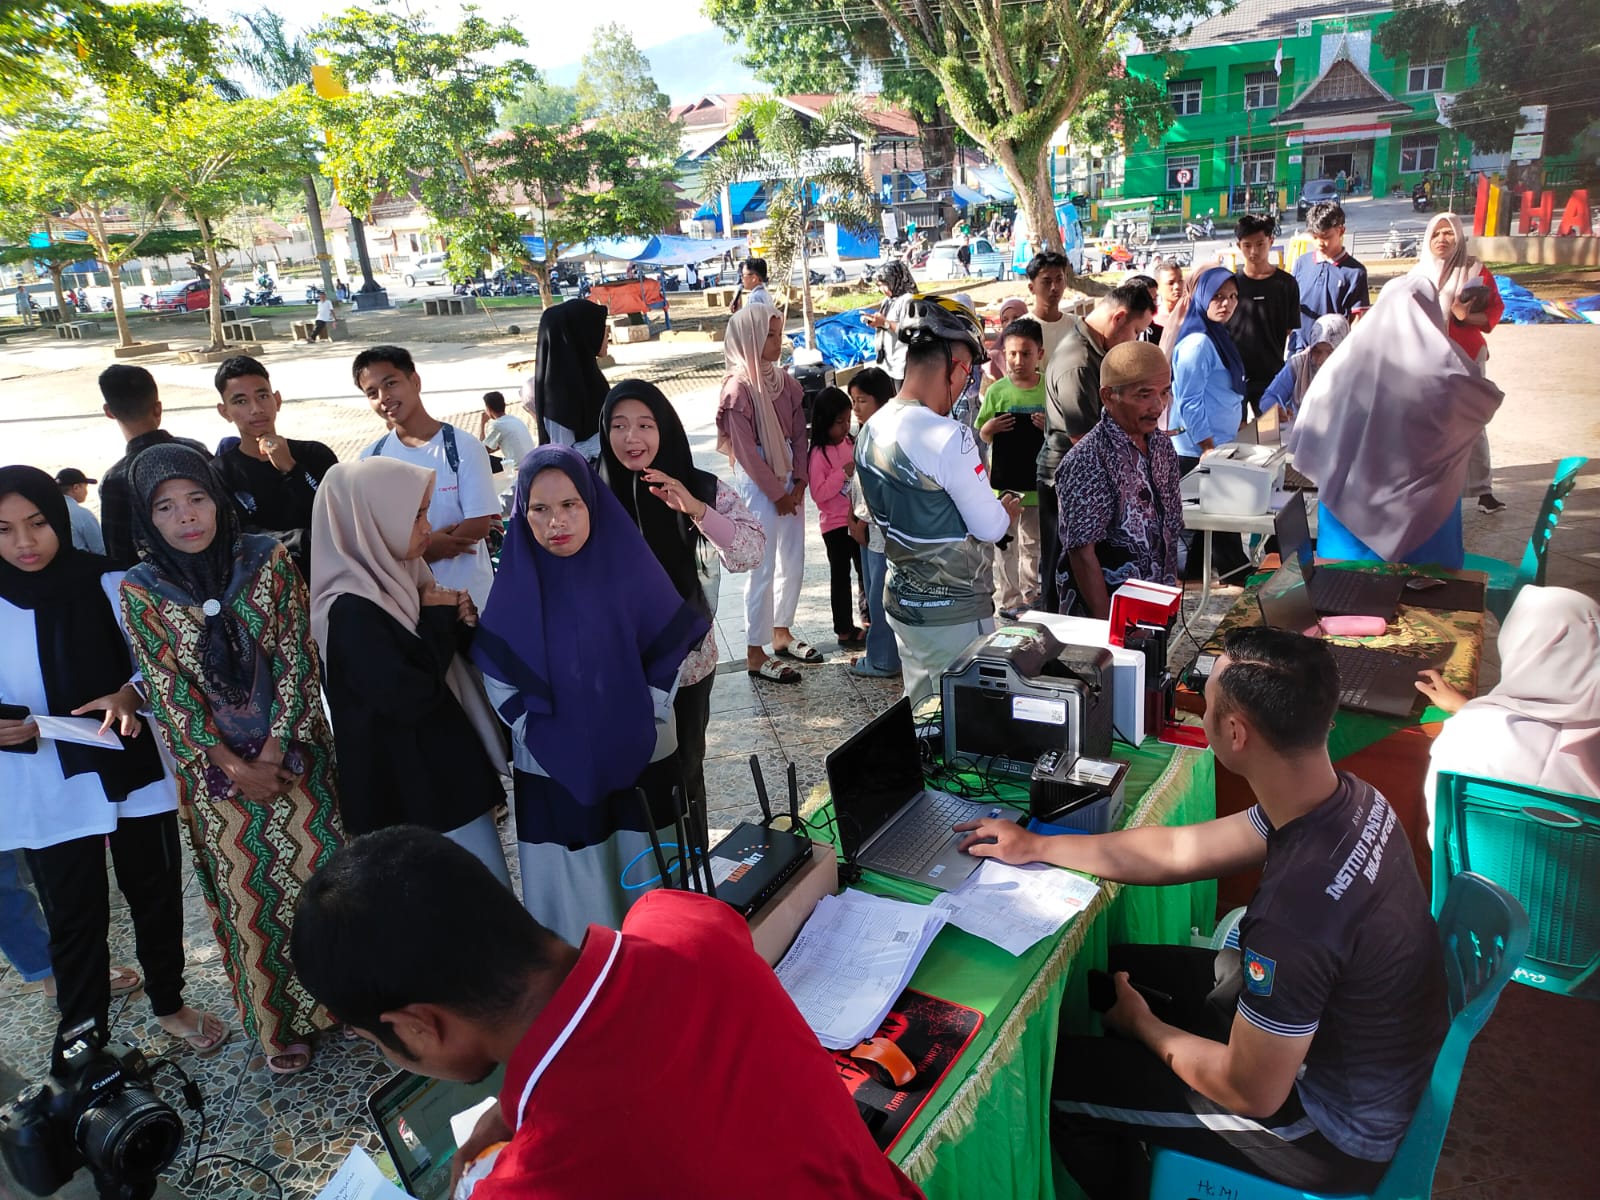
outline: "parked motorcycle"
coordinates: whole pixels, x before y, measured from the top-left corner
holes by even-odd
[[[1384,244],[1382,254],[1385,259],[1416,258],[1418,253],[1418,237],[1412,234],[1402,234],[1395,225],[1391,224],[1388,236]]]
[[[113,300],[110,296],[106,296],[101,299],[100,303],[101,311],[106,312],[110,312],[114,311],[114,304]]]
[[[275,286],[270,279],[263,279],[257,289],[245,288],[243,294],[243,301],[245,305],[253,307],[258,306],[279,306],[285,303],[283,297],[276,292]],[[315,303],[315,299],[310,302]]]
[[[1185,230],[1185,236],[1189,242],[1194,242],[1213,239],[1215,232],[1215,224],[1212,210],[1199,220],[1191,220],[1186,223]]]
[[[831,282],[841,284],[847,281],[846,273],[841,265],[836,265],[832,268],[831,275]]]
[[[1420,182],[1412,188],[1411,198],[1414,211],[1424,212],[1432,210],[1433,206],[1427,183]]]

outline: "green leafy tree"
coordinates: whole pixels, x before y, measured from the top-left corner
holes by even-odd
[[[859,160],[829,151],[871,136],[871,129],[856,102],[841,98],[826,105],[816,120],[809,120],[774,96],[747,102],[727,142],[712,156],[703,175],[704,198],[715,202],[724,187],[740,181],[761,180],[767,188],[767,245],[776,278],[788,282],[796,256],[800,259],[803,321],[808,345],[815,345],[809,262],[809,233],[813,222],[831,221],[861,234],[876,224],[878,208],[872,181],[866,178]]]
[[[573,88],[541,83],[526,85],[521,95],[503,108],[500,115],[501,125],[506,128],[522,125],[566,126],[576,118],[578,109],[577,90]]]
[[[267,99],[226,100],[198,96],[159,114],[148,114],[134,137],[134,149],[155,164],[162,191],[170,195],[174,206],[192,217],[199,232],[205,273],[212,280],[221,280],[219,224],[248,202],[250,193],[271,194],[298,178],[310,154],[309,97],[303,88],[293,87]],[[223,349],[220,285],[210,290],[211,349]]]
[[[1462,0],[1450,5],[1430,0],[1397,0],[1394,18],[1379,27],[1376,40],[1388,57],[1406,56],[1415,61],[1438,61],[1476,51],[1479,80],[1458,94],[1449,114],[1452,126],[1468,136],[1478,149],[1491,152],[1507,151],[1521,120],[1520,107],[1547,104],[1546,152],[1563,153],[1600,115],[1600,0]]]
[[[632,136],[649,148],[652,157],[673,161],[678,157],[679,127],[669,116],[669,99],[656,85],[649,63],[625,28],[614,23],[597,27],[590,47],[581,60],[576,92],[578,115],[595,119],[603,127],[616,133]]]
[[[408,196],[425,208],[435,229],[448,239],[450,265],[459,277],[482,270],[488,254],[517,257],[519,227],[484,168],[501,111],[537,79],[537,72],[523,60],[505,57],[506,50],[527,44],[513,23],[490,23],[468,4],[454,30],[438,31],[383,1],[370,10],[350,9],[320,26],[312,35],[352,94],[320,105],[324,125],[333,133],[325,166],[349,209],[365,219],[379,195]]]
[[[574,123],[558,128],[536,125],[517,126],[493,143],[487,160],[496,183],[506,194],[528,208],[533,229],[543,241],[543,256],[533,259],[519,238],[524,223],[518,218],[515,259],[527,263],[539,281],[543,297],[554,298],[550,275],[562,252],[594,239],[651,235],[668,226],[675,212],[668,191],[667,169],[644,162],[649,147],[639,139],[601,128]]]
[[[51,278],[58,308],[64,313],[69,312],[63,276],[67,268],[93,258],[93,249],[85,240],[67,240],[48,228],[34,229],[31,223],[8,212],[5,224],[0,227],[0,236],[15,243],[0,249],[0,264],[38,263]],[[157,229],[140,239],[140,255],[145,258],[178,255],[190,256],[200,253],[201,244],[198,230]],[[121,247],[133,241],[133,235],[115,234],[109,238],[112,245]],[[51,239],[41,247],[29,244],[30,234],[46,233]]]

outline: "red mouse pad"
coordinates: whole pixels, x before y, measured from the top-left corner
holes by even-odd
[[[839,1077],[850,1092],[877,1145],[885,1151],[892,1147],[974,1038],[984,1018],[978,1011],[907,988],[899,997],[872,1040],[858,1047],[833,1053]]]

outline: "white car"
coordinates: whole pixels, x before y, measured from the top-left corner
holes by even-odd
[[[432,285],[445,281],[445,253],[432,253],[419,257],[402,269],[401,274],[406,286],[413,287],[420,282]]]

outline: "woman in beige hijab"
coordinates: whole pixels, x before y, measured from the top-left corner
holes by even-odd
[[[320,485],[313,512],[312,632],[323,653],[325,684],[341,778],[341,815],[351,836],[398,824],[421,824],[445,834],[479,857],[509,887],[509,877],[492,810],[506,798],[501,776],[509,774],[507,749],[476,672],[464,658],[478,615],[468,593],[439,587],[423,558],[432,532],[426,515],[434,486],[434,472],[394,459],[378,457],[334,466]]]
[[[1524,784],[1587,797],[1600,797],[1600,601],[1566,588],[1526,586],[1521,591],[1502,625],[1497,645],[1502,666],[1499,683],[1487,693],[1472,700],[1443,681],[1436,670],[1424,672],[1416,687],[1434,704],[1453,714],[1433,743],[1426,789],[1431,828],[1439,770]]]
[[[822,655],[793,634],[790,628],[798,604],[804,567],[806,465],[809,448],[802,389],[796,380],[778,367],[783,328],[782,316],[771,305],[751,303],[732,316],[725,335],[726,372],[717,411],[718,450],[729,456],[735,489],[766,532],[766,547],[761,563],[746,576],[747,674],[780,683],[799,683],[800,673],[779,659],[820,664]],[[772,644],[775,656],[769,658],[765,646]]]

